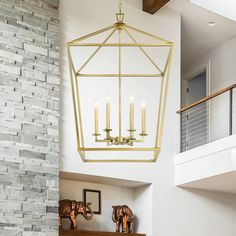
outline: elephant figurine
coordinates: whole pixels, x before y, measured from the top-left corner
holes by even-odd
[[[134,231],[134,216],[132,210],[126,205],[118,205],[111,208],[113,208],[112,219],[115,224],[116,222],[116,232],[120,232],[120,231],[122,227],[122,233],[133,233]]]
[[[61,223],[62,218],[69,218],[71,222],[70,230],[75,230],[76,228],[76,219],[77,215],[81,214],[86,220],[90,220],[93,218],[94,214],[90,206],[91,204],[90,202],[86,203],[82,201],[76,202],[78,201],[65,199],[66,200],[60,200],[59,203],[59,223],[61,230],[62,228],[62,221]],[[88,208],[88,212],[87,210]]]

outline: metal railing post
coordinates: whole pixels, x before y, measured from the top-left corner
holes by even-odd
[[[232,135],[233,123],[233,89],[230,89],[229,94],[229,135]]]

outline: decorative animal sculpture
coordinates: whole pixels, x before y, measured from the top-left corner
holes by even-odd
[[[111,208],[113,208],[112,219],[116,225],[116,232],[120,232],[121,228],[123,233],[133,233],[134,231],[134,216],[132,210],[126,205],[118,205]]]
[[[78,201],[65,199],[66,200],[63,200],[59,201],[59,223],[61,230],[62,228],[62,221],[61,223],[62,218],[69,218],[71,222],[70,230],[75,230],[77,227],[76,223],[76,219],[77,215],[81,214],[86,220],[90,220],[93,218],[94,214],[90,206],[91,204],[90,202],[86,203],[82,201],[76,202]],[[88,212],[87,210],[88,208]]]

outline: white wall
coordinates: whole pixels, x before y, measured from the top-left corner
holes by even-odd
[[[236,81],[236,72],[235,68],[236,54],[236,37],[229,39],[219,45],[219,46],[200,57],[195,59],[194,61],[183,69],[183,75],[185,75],[189,73],[197,68],[201,67],[202,65],[206,65],[210,62],[210,87],[209,92],[212,93],[231,85],[235,83]]]
[[[112,220],[112,206],[116,205],[120,205],[127,204],[132,210],[134,207],[134,190],[131,188],[108,185],[91,183],[60,179],[60,200],[65,199],[71,199],[79,201],[83,201],[83,189],[92,189],[101,191],[101,201],[102,213],[101,215],[95,214],[93,219],[89,221],[85,220],[80,214],[77,218],[78,228],[83,230],[108,231],[115,232],[115,224]]]
[[[205,65],[209,65],[209,84],[208,93],[211,94],[222,89],[232,85],[236,83],[236,72],[235,68],[236,54],[236,37],[234,37],[225,41],[212,50],[198,58],[195,58],[192,63],[185,67],[182,73],[185,79],[199,68],[201,68]],[[209,120],[210,124],[209,128],[209,140],[213,141],[224,137],[228,135],[229,125],[229,93],[226,93],[216,98],[215,98],[209,102]],[[183,80],[182,85],[182,105],[185,105],[186,91],[186,82],[187,81]],[[233,130],[235,133],[236,113],[234,109],[234,115]],[[235,95],[234,97],[234,103],[235,101]]]
[[[153,201],[152,196],[152,185],[146,185],[139,187],[134,188],[115,185],[101,184],[88,182],[84,182],[76,180],[60,179],[60,200],[69,199],[79,201],[83,200],[83,190],[86,189],[101,190],[101,215],[95,214],[93,219],[89,221],[85,220],[80,214],[77,218],[77,224],[79,229],[86,230],[108,231],[115,232],[115,224],[112,220],[112,206],[117,205],[128,205],[132,210],[135,216],[135,231],[141,233],[147,233],[147,235],[152,235],[152,205]],[[64,220],[63,225],[64,229],[69,229],[70,225],[70,220]]]
[[[152,195],[153,199],[153,217],[149,216],[142,218],[143,224],[151,220],[153,224],[152,234],[146,234],[149,236],[163,235],[168,236],[181,236],[185,235],[198,236],[210,236],[208,235],[221,236],[223,235],[232,236],[236,235],[236,230],[235,226],[236,216],[234,210],[230,209],[235,203],[235,199],[228,195],[222,195],[215,193],[190,192],[175,187],[174,182],[174,154],[179,148],[179,117],[175,112],[180,106],[180,15],[167,8],[163,8],[155,15],[149,15],[141,11],[138,6],[129,4],[129,0],[125,1],[126,5],[126,19],[129,24],[136,26],[154,34],[161,35],[175,43],[173,63],[171,74],[168,100],[167,105],[166,120],[164,132],[162,150],[158,162],[150,164],[128,163],[98,163],[94,164],[82,162],[76,150],[76,136],[74,130],[74,124],[72,103],[67,61],[65,47],[66,40],[67,41],[94,30],[113,23],[114,15],[117,2],[109,0],[61,0],[61,9],[60,13],[61,21],[61,64],[62,84],[61,117],[60,144],[61,150],[60,169],[63,171],[82,173],[119,178],[149,182],[153,183]],[[92,84],[99,89],[99,84]]]
[[[154,202],[153,196],[153,192],[152,185],[145,185],[147,186],[142,186],[134,189],[134,211],[136,216],[135,225],[136,232],[146,233],[146,235],[152,235],[152,226],[153,220],[152,222],[153,216],[153,200]]]

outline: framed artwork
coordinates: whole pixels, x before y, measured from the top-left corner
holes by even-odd
[[[84,198],[84,202],[90,202],[92,203],[91,207],[95,215],[96,214],[101,214],[101,191],[98,190],[84,189],[84,194],[83,192]]]

